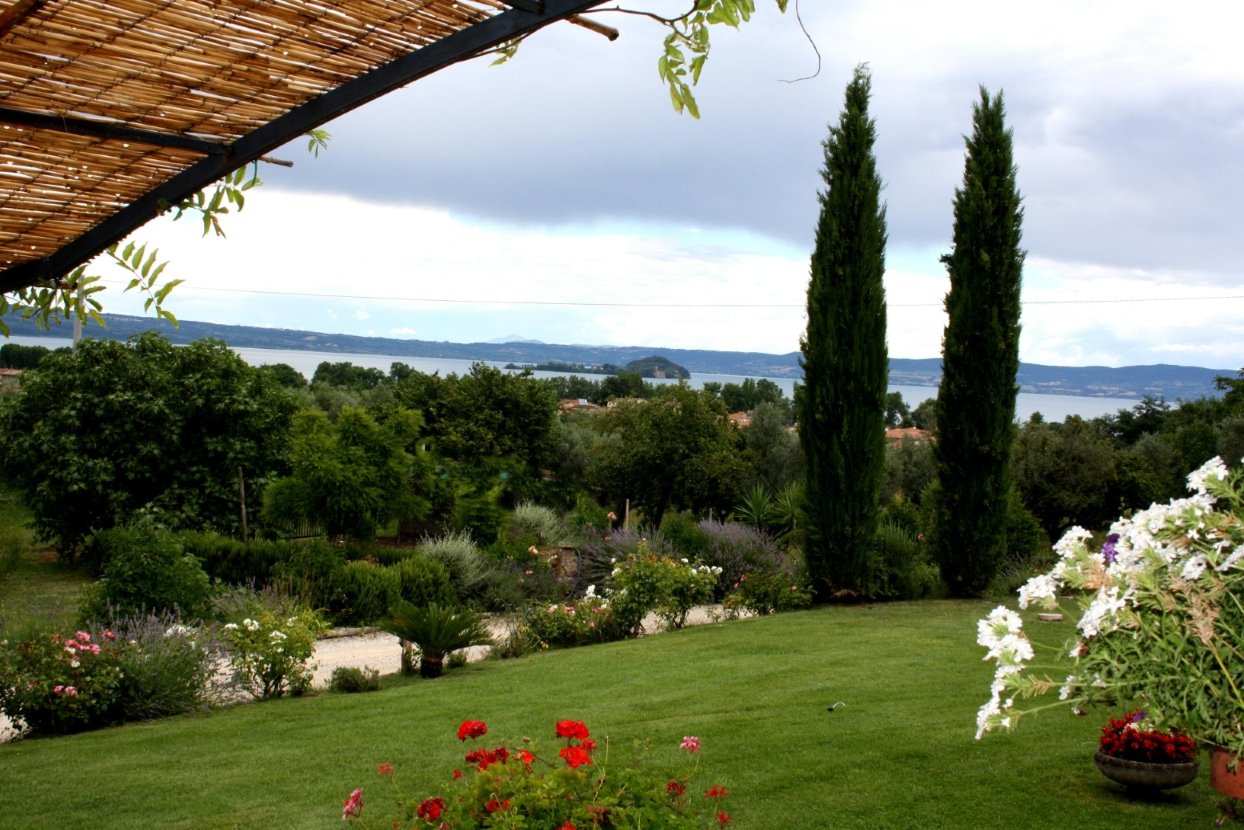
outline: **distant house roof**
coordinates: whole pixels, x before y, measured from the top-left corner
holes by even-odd
[[[932,437],[932,432],[916,428],[896,428],[894,429],[887,429],[885,435],[887,442],[898,443],[908,439],[919,442],[930,440]]]
[[[603,409],[601,406],[585,399],[562,398],[559,402],[558,408],[561,413],[569,413],[579,411],[599,411]]]
[[[745,428],[751,426],[752,422],[752,413],[748,412],[736,412],[731,413],[727,416],[728,420],[737,428]]]

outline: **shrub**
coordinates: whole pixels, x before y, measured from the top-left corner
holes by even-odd
[[[558,546],[571,543],[571,535],[558,515],[552,509],[529,502],[523,502],[516,506],[510,523],[509,534],[513,537],[529,541],[538,546]]]
[[[317,609],[329,609],[342,607],[344,600],[343,574],[345,566],[344,553],[323,540],[313,540],[295,545],[288,558],[278,563],[273,570],[273,582],[283,594],[296,597],[306,606]]]
[[[791,567],[789,558],[771,538],[755,528],[738,523],[704,520],[697,525],[708,541],[699,558],[702,563],[721,568],[721,578],[714,596],[718,600],[722,599],[727,588],[738,583],[745,574],[789,572]]]
[[[458,596],[464,600],[479,597],[489,576],[491,565],[487,557],[468,533],[459,531],[435,537],[425,537],[417,547],[418,554],[426,559],[438,562],[447,569]]]
[[[232,620],[223,627],[223,641],[227,648],[234,684],[255,696],[267,699],[288,693],[298,695],[310,688],[312,669],[307,663],[313,653],[316,637],[327,628],[315,612],[297,606],[291,611],[286,602],[272,594],[252,594],[255,600],[245,616]],[[265,601],[270,598],[278,599],[273,604]]]
[[[692,514],[685,512],[668,513],[663,517],[657,534],[663,539],[665,544],[680,557],[684,557],[693,560],[703,560],[710,545],[710,538]]]
[[[648,529],[641,531],[618,529],[599,539],[592,539],[582,544],[577,550],[578,568],[574,586],[576,592],[583,592],[588,585],[607,585],[617,563],[640,549],[641,544],[646,544],[649,550],[664,555],[675,555],[676,550],[662,533],[653,533]]]
[[[543,603],[562,600],[569,594],[569,588],[559,580],[548,563],[536,557],[528,556],[524,561],[506,560],[492,569],[481,591],[479,602],[484,610],[505,612],[517,610],[532,602]]]
[[[173,535],[149,525],[136,525],[97,532],[91,547],[98,551],[103,572],[98,591],[89,597],[82,610],[83,619],[103,623],[116,618],[139,616],[149,613],[178,612],[184,619],[200,619],[207,611],[211,593],[211,582],[196,558],[186,553]]]
[[[804,578],[782,571],[746,573],[722,601],[727,616],[736,617],[745,612],[760,616],[810,607],[812,600],[812,593]]]
[[[175,616],[166,613],[118,620],[115,624],[115,635],[133,647],[120,650],[121,685],[121,712],[124,720],[150,720],[207,708],[216,699],[213,686],[218,650],[208,630],[182,625]]]
[[[409,650],[404,644],[413,642],[420,650],[420,675],[425,678],[436,678],[442,674],[445,656],[452,652],[478,645],[493,645],[493,641],[480,616],[471,610],[434,604],[418,607],[406,602],[400,602],[394,607],[392,616],[380,627],[403,640],[403,673],[410,673],[412,669]]]
[[[436,604],[452,606],[457,604],[458,599],[448,569],[440,562],[419,556],[415,556],[404,560],[392,568],[398,576],[398,600],[418,606]]]
[[[531,604],[524,610],[513,630],[505,647],[506,656],[517,656],[534,649],[571,647],[622,639],[629,635],[629,630],[620,626],[606,598],[597,595],[592,587],[584,597],[567,603]]]
[[[891,519],[885,519],[879,525],[874,542],[875,563],[874,586],[870,593],[873,598],[907,600],[928,597],[940,587],[940,576],[937,566],[932,560],[927,544],[908,528]]]
[[[341,625],[365,625],[379,621],[387,615],[392,604],[401,598],[399,571],[389,568],[384,568],[367,561],[360,560],[346,563],[340,577],[341,596],[339,605],[331,609],[334,622]]]
[[[711,597],[721,572],[720,567],[693,565],[686,559],[678,560],[652,552],[644,542],[637,551],[618,563],[611,575],[610,607],[617,625],[634,634],[641,632],[643,617],[653,611],[670,628],[682,628],[692,607],[707,602]]]
[[[111,630],[91,628],[68,636],[58,631],[45,631],[22,641],[0,640],[0,708],[16,727],[37,735],[63,734],[97,728],[119,722],[122,717],[121,701],[123,672],[121,666],[121,653],[132,647],[124,640],[118,640]]]
[[[335,669],[332,673],[329,686],[331,690],[342,693],[359,693],[379,690],[381,686],[379,672],[369,667],[360,668],[343,666]]]

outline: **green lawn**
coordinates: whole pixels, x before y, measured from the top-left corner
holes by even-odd
[[[0,824],[7,828],[339,828],[341,804],[352,788],[363,785],[370,815],[387,790],[374,771],[378,762],[391,761],[408,793],[431,795],[462,757],[454,732],[462,718],[484,719],[497,740],[536,734],[550,747],[555,719],[584,719],[597,737],[648,738],[670,747],[689,734],[701,736],[707,776],[730,789],[729,807],[738,828],[1043,828],[1160,829],[1212,825],[1217,801],[1203,769],[1199,780],[1154,802],[1135,802],[1097,772],[1091,758],[1105,711],[1080,719],[1057,710],[1025,724],[1018,734],[973,741],[976,709],[987,697],[991,668],[974,642],[976,619],[990,609],[990,603],[926,602],[824,609],[701,627],[639,640],[474,664],[434,681],[391,682],[383,692],[285,700],[62,738],[0,745]],[[1048,639],[1061,643],[1067,630],[1053,625]]]
[[[76,619],[81,590],[91,579],[82,567],[72,567],[58,561],[52,549],[32,547],[32,535],[26,526],[30,520],[30,513],[14,492],[0,484],[0,636],[34,627],[71,625]]]

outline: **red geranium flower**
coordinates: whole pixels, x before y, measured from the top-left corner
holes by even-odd
[[[571,720],[562,720],[557,722],[556,727],[556,736],[560,738],[574,738],[582,741],[588,739],[590,735],[589,730],[583,722]]]
[[[560,751],[560,755],[571,768],[576,768],[582,765],[589,765],[593,764],[590,754],[581,747],[577,746],[567,746]]]
[[[670,780],[665,787],[666,792],[678,797],[685,795],[686,789],[684,784],[676,780]]]
[[[729,798],[728,790],[724,787],[719,785],[714,785],[709,789],[704,791],[704,795],[709,798]]]
[[[431,822],[439,819],[443,812],[445,807],[444,799],[440,796],[427,799],[420,803],[416,812],[417,816]]]
[[[731,818],[728,813],[719,810],[716,814],[716,818],[719,824],[719,826],[724,827],[731,822]]]
[[[378,764],[376,769],[378,774],[385,777],[393,775],[393,765],[389,762],[383,762],[385,763]]]
[[[523,764],[530,766],[533,762],[535,758],[534,754],[528,750],[524,749],[519,751],[519,757]]]
[[[468,737],[473,738],[479,737],[487,733],[487,727],[484,722],[475,720],[464,720],[460,725],[457,732],[457,736],[460,741],[465,741]]]
[[[492,813],[501,810],[509,809],[511,800],[507,799],[499,801],[493,797],[484,805],[488,813]]]

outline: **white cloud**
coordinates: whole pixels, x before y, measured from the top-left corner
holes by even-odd
[[[336,121],[329,151],[313,162],[298,143],[278,152],[298,162],[293,171],[274,169],[240,215],[227,217],[228,240],[201,239],[193,223],[151,230],[176,275],[189,278],[169,299],[178,317],[296,328],[377,331],[436,340],[486,340],[515,333],[548,341],[788,352],[798,349],[825,126],[836,117],[852,66],[869,61],[890,237],[886,279],[890,353],[899,358],[939,354],[948,281],[937,257],[950,247],[953,191],[962,178],[963,146],[979,84],[1005,90],[1025,206],[1026,267],[1021,358],[1051,364],[1189,362],[1220,368],[1244,364],[1241,305],[1244,294],[1244,238],[1235,227],[1243,210],[1244,67],[1236,42],[1244,7],[1192,0],[1182,4],[1137,0],[1123,14],[1112,0],[1018,0],[1005,6],[978,0],[913,5],[909,0],[850,0],[842,3],[804,3],[799,11],[825,58],[818,77],[789,85],[777,80],[809,74],[817,61],[792,15],[779,16],[766,1],[740,32],[719,31],[699,91],[703,120],[674,116],[654,74],[660,34],[650,22],[599,14],[625,31],[615,44],[564,24],[540,33],[504,68],[477,62],[452,67]],[[139,301],[112,298],[107,309],[139,314]]]

